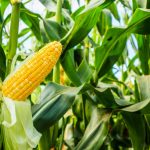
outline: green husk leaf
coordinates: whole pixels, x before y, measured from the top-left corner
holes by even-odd
[[[36,147],[40,139],[41,135],[34,127],[33,125],[32,118],[31,109],[31,105],[29,101],[15,101],[8,98],[4,98],[3,100],[2,107],[2,127],[4,139],[4,146],[5,150],[21,150],[28,150]]]

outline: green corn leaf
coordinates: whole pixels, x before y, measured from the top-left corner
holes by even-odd
[[[74,85],[78,86],[82,84],[82,83],[79,76],[78,75],[77,71],[76,70],[74,59],[74,52],[71,50],[66,52],[64,57],[61,59],[61,63],[65,71],[65,72],[69,78],[73,83]]]
[[[126,123],[130,138],[131,138],[132,143],[134,150],[144,150],[145,148],[145,140],[146,136],[145,129],[145,125],[144,121],[145,121],[143,116],[139,114],[126,112],[123,112],[122,115],[125,122]]]
[[[25,35],[29,32],[30,32],[30,28],[26,28],[22,30],[21,31],[18,35],[18,37],[21,37]]]
[[[128,38],[125,37],[121,38],[121,41],[120,39],[111,51],[109,55],[102,66],[102,67],[98,75],[100,77],[106,74],[113,66],[121,56],[125,48],[127,39]],[[95,51],[96,58],[95,56],[95,61],[98,61],[94,63],[99,63],[100,61],[98,57],[99,57],[101,50],[100,46],[99,48],[96,48]]]
[[[34,126],[35,126],[37,130],[41,131],[45,130],[50,126],[52,125],[61,118],[72,105],[74,101],[75,97],[79,92],[82,87],[74,88],[76,87],[67,87],[59,85],[52,83],[51,83],[47,85],[45,89],[42,93],[40,99],[41,103],[33,106],[32,109],[33,118]]]
[[[65,71],[65,72],[69,78],[73,83],[74,85],[78,86],[90,80],[92,76],[92,71],[89,65],[85,59],[83,59],[81,63],[77,69],[76,68],[74,58],[74,52],[75,51],[71,50],[66,52],[64,57],[62,57],[61,62],[62,65]]]
[[[9,14],[3,21],[3,22],[0,26],[0,45],[2,42],[2,37],[3,29],[8,22],[10,21],[11,15]]]
[[[112,26],[112,17],[110,11],[106,9],[105,11],[105,9],[100,12],[100,16],[97,23],[97,28],[101,36],[103,36],[108,29]]]
[[[150,71],[149,66],[150,51],[150,43],[149,45],[150,36],[148,35],[137,35],[138,47],[139,56],[141,67],[142,70],[145,75],[148,75]]]
[[[107,136],[109,128],[108,127],[108,122],[111,115],[112,114],[104,110],[98,110],[96,107],[93,111],[90,122],[89,123],[81,140],[75,148],[75,150],[81,150],[86,149],[91,150],[89,149],[99,150]]]
[[[137,82],[139,87],[139,91],[142,103],[145,99],[146,99],[150,98],[149,88],[150,80],[150,76],[148,75],[146,76],[141,76],[137,78]],[[149,129],[150,129],[150,114],[149,116],[150,112],[149,108],[150,106],[150,102],[149,105],[146,106],[142,111],[143,114],[145,114],[144,117],[145,115],[146,122]]]
[[[32,12],[27,9],[22,5],[21,6],[20,13],[20,17],[25,24],[29,27],[35,36],[39,41],[41,41],[41,37],[39,23],[40,20],[39,20],[41,17],[39,15]]]
[[[76,95],[79,94],[86,93],[86,95],[91,94],[87,91],[90,91],[96,94],[97,95],[97,99],[93,98],[92,101],[95,103],[102,104],[107,107],[109,108],[112,107],[117,107],[117,105],[111,92],[109,88],[113,87],[112,86],[107,84],[99,85],[99,88],[94,88],[92,85],[88,84],[84,84],[78,87],[71,87],[59,85],[51,82],[45,88],[41,94],[40,99],[40,103],[32,106],[32,112],[34,125],[38,131],[42,131],[46,129],[50,126],[52,125],[62,117],[72,105],[74,102]]]
[[[128,28],[127,26],[126,30],[131,33],[145,34],[149,34],[150,32],[149,25],[150,27],[150,18],[149,20],[150,16],[150,11],[149,9],[145,9],[140,8],[136,9],[136,10],[128,24]]]
[[[114,49],[115,43],[113,42],[118,42],[118,38],[120,37],[121,33],[125,32],[124,31],[124,29],[118,28],[112,28],[108,30],[103,41],[103,42],[102,46],[96,48],[95,51],[95,64],[96,70],[98,73],[101,69],[104,63],[113,49]]]
[[[45,29],[45,35],[46,33],[45,37],[47,34],[47,36],[49,40],[49,41],[60,40],[63,36],[64,38],[65,33],[66,35],[66,30],[60,25],[56,22],[49,20],[43,20],[44,27]]]
[[[113,28],[109,29],[104,38],[103,42],[101,46],[96,49],[99,49],[95,51],[97,51],[95,65],[97,73],[99,73],[104,63],[108,57],[111,52],[114,48],[118,41],[122,39],[125,36],[130,33],[136,32],[137,33],[144,34],[149,33],[149,29],[146,28],[147,24],[147,20],[150,20],[150,19],[147,18],[150,18],[150,11],[147,9],[136,9],[136,10],[129,23],[127,27],[125,28]],[[98,57],[99,59],[99,60],[97,59]],[[145,30],[142,30],[143,29]]]
[[[142,101],[134,104],[130,106],[123,108],[121,110],[129,112],[135,112],[143,109],[150,103],[150,99],[148,99],[143,101]]]
[[[81,42],[86,36],[90,31],[96,23],[99,17],[100,11],[104,8],[111,4],[112,2],[112,0],[106,0],[104,1],[94,1],[88,4],[83,11],[82,11],[75,17],[75,21],[74,25],[70,31],[68,33],[62,40],[61,42],[64,44],[64,49],[69,49]]]
[[[1,5],[1,9],[0,7],[1,13],[2,17],[3,16],[6,9],[9,4],[9,0],[2,0],[0,1]]]
[[[115,18],[116,19],[119,21],[120,21],[120,18],[119,13],[117,7],[117,6],[114,2],[107,8],[110,9],[111,12]]]
[[[2,47],[0,45],[0,77],[3,81],[5,77],[6,65],[6,57]]]
[[[49,10],[55,12],[56,10],[56,1],[54,0],[38,0]]]
[[[92,71],[87,62],[85,58],[84,58],[81,63],[79,67],[78,68],[77,73],[79,76],[82,83],[88,82],[89,80],[92,76]]]

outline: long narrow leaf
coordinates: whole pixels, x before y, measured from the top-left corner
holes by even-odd
[[[102,145],[104,141],[105,140],[108,133],[109,128],[108,127],[108,122],[111,115],[111,113],[107,113],[109,112],[102,110],[98,110],[96,107],[92,114],[91,119],[86,129],[83,137],[76,147],[75,146],[75,150],[81,150],[85,149],[90,150],[90,149],[99,150],[99,149]]]

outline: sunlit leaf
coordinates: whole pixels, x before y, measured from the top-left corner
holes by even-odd
[[[122,109],[121,110],[129,112],[135,112],[140,110],[147,106],[150,102],[150,99],[149,99],[142,101],[127,107],[126,107]]]
[[[102,46],[98,47],[96,51],[97,51],[96,57],[100,59],[96,59],[95,64],[97,72],[99,72],[101,70],[102,66],[117,43],[122,38],[128,34],[133,32],[137,32],[140,31],[141,33],[141,28],[139,31],[139,28],[143,27],[143,24],[145,24],[145,19],[146,21],[149,17],[150,19],[150,11],[148,10],[141,9],[137,9],[135,12],[128,25],[127,28],[113,28],[109,29],[105,36],[103,41]],[[142,34],[148,33],[150,31],[148,30],[144,30],[143,29]],[[145,27],[144,29],[146,29]]]
[[[20,11],[20,16],[23,22],[31,29],[33,33],[39,41],[41,41],[41,37],[39,23],[39,15],[36,14],[28,10],[22,5],[22,7]]]
[[[9,4],[9,0],[2,0],[0,1],[1,5],[1,10],[0,8],[1,12],[2,17],[3,15],[5,11],[5,10]]]
[[[149,35],[143,36],[145,35],[139,35],[137,36],[138,44],[139,58],[140,59],[141,67],[142,70],[145,75],[148,74],[149,74],[149,63],[150,49],[150,45],[148,41],[150,40],[150,36]]]
[[[45,33],[48,37],[49,41],[59,40],[66,34],[66,30],[60,25],[56,22],[48,20],[43,20],[44,27],[45,29]]]
[[[67,49],[69,49],[74,46],[81,42],[90,31],[96,23],[99,17],[100,11],[104,8],[111,4],[113,2],[110,0],[106,0],[108,1],[102,1],[92,2],[85,7],[86,8],[82,10],[78,16],[76,16],[74,25],[70,31],[69,32],[63,40],[62,38],[62,43],[64,44],[64,48]]]

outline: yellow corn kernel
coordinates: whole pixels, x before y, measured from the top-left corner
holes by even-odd
[[[55,41],[48,44],[36,53],[31,57],[30,57],[12,74],[4,81],[2,88],[2,92],[3,96],[10,98],[14,100],[25,100],[33,91],[44,79],[50,72],[58,60],[60,56],[62,51],[62,47],[61,43]]]

